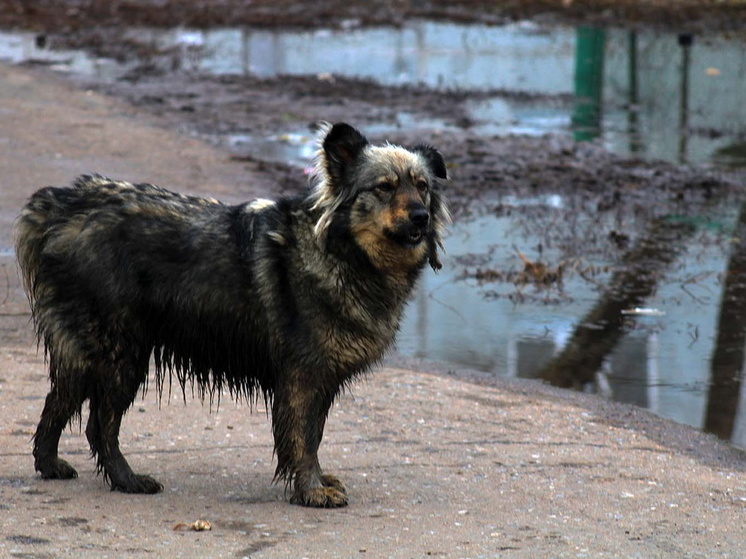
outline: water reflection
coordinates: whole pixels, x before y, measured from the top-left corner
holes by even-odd
[[[130,66],[118,62],[112,59],[95,57],[82,50],[52,50],[48,48],[46,38],[30,32],[0,32],[0,60],[16,64],[25,63],[42,64],[59,71],[75,73],[107,80],[114,80],[123,74]]]
[[[604,288],[603,294],[589,311],[580,319],[561,351],[539,370],[536,376],[557,386],[581,388],[585,385],[597,381],[596,375],[602,372],[604,364],[628,329],[635,327],[630,322],[658,286],[659,281],[669,266],[675,262],[682,250],[685,243],[694,233],[694,227],[687,223],[680,223],[666,219],[658,219],[653,222],[634,247],[623,256],[618,271],[613,274]]]
[[[732,250],[729,257],[724,279],[716,335],[711,362],[710,390],[704,423],[704,429],[726,439],[734,438],[743,441],[746,437],[744,430],[746,422],[740,421],[739,433],[735,433],[741,400],[741,390],[746,344],[746,206],[742,206],[732,239]]]
[[[261,76],[293,75],[325,73],[370,78],[388,85],[419,84],[438,88],[483,89],[540,92],[551,95],[569,92],[567,76],[572,74],[573,33],[570,28],[548,29],[529,23],[519,23],[497,28],[480,25],[467,26],[426,22],[412,22],[399,29],[383,28],[358,29],[341,32],[322,30],[291,32],[279,30],[233,29],[188,32],[188,42],[201,44],[204,53],[196,62],[196,69],[216,74],[245,73]],[[159,34],[152,37],[154,41],[179,44],[184,42],[182,32],[175,30],[171,36]]]
[[[154,64],[153,53],[160,53],[162,67],[220,74],[249,73],[260,76],[334,74],[372,79],[384,84],[423,84],[429,87],[492,91],[493,97],[468,104],[475,134],[488,134],[560,132],[586,138],[598,136],[614,151],[674,161],[745,166],[742,148],[746,117],[742,101],[746,96],[746,49],[743,42],[728,36],[705,37],[657,32],[547,26],[523,22],[503,26],[463,25],[418,21],[396,28],[298,31],[266,30],[245,28],[202,30],[179,29],[167,30],[130,29],[125,39],[147,45],[148,64]],[[0,58],[17,62],[34,60],[111,80],[133,68],[75,51],[51,51],[39,45],[33,33],[0,33]],[[254,138],[253,143],[278,141]]]
[[[569,199],[550,206],[545,198],[532,201],[543,210],[526,222],[526,212],[508,212],[498,217],[486,217],[457,225],[447,243],[449,258],[442,273],[427,275],[405,321],[399,344],[402,352],[509,376],[544,379],[555,384],[605,393],[616,400],[641,405],[677,421],[704,428],[746,446],[746,419],[740,387],[746,335],[746,232],[745,218],[725,206],[714,205],[697,218],[663,217],[629,228],[638,231],[620,257],[605,257],[586,241],[592,236],[581,224],[592,227],[597,238],[607,238],[618,224],[619,216],[593,216],[585,213]],[[514,247],[521,247],[532,260],[544,262],[548,270],[567,262],[561,284],[525,284],[515,281],[525,265]],[[568,259],[565,249],[541,247],[541,232],[550,227],[564,228],[553,234],[570,239],[569,245],[588,247],[589,259]],[[464,268],[482,273],[463,274]]]
[[[740,100],[746,97],[746,50],[742,42],[721,36],[703,38],[684,35],[564,27],[519,23],[499,27],[422,22],[412,22],[400,29],[362,29],[342,32],[322,31],[297,32],[249,30],[245,29],[198,32],[173,32],[172,36],[159,35],[150,39],[173,44],[200,45],[202,55],[194,60],[194,68],[214,73],[250,73],[263,76],[291,74],[336,74],[369,78],[385,84],[423,84],[431,87],[488,90],[497,92],[491,99],[470,104],[474,132],[488,134],[565,132],[585,140],[599,135],[610,149],[673,161],[702,163],[741,162],[742,158],[731,159],[728,146],[738,143],[746,126],[746,115]]]

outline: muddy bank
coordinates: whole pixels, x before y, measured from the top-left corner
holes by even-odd
[[[647,1],[633,0],[549,0],[481,2],[471,0],[415,2],[374,0],[366,2],[346,2],[335,0],[301,3],[290,0],[258,0],[248,3],[225,0],[217,2],[182,0],[110,0],[44,1],[0,0],[0,26],[25,27],[47,32],[80,31],[95,25],[135,25],[208,27],[242,25],[273,27],[335,27],[365,25],[397,25],[411,18],[497,24],[516,19],[540,18],[546,21],[568,21],[576,23],[615,24],[625,21],[631,24],[683,27],[690,31],[705,29],[740,29],[746,17],[746,7],[741,2],[708,0]]]

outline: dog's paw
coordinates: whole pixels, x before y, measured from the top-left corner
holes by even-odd
[[[321,481],[324,487],[334,489],[345,495],[347,494],[346,488],[342,481],[335,476],[327,474],[321,474]]]
[[[127,478],[126,482],[111,482],[111,490],[134,494],[153,494],[161,492],[163,489],[163,485],[153,478],[146,475],[139,475],[135,474]]]
[[[290,502],[302,506],[322,508],[336,508],[343,507],[348,505],[348,499],[345,493],[333,487],[322,486],[300,491],[296,490]],[[341,484],[335,477],[336,482]]]
[[[78,477],[77,471],[69,463],[62,459],[56,457],[52,459],[44,461],[38,461],[35,466],[36,470],[40,472],[43,479],[73,479]]]

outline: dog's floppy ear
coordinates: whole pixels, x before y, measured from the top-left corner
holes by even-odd
[[[419,144],[414,147],[412,151],[421,155],[427,162],[430,169],[437,178],[442,179],[447,179],[447,172],[445,162],[441,154],[433,147],[427,144]]]
[[[327,133],[323,141],[322,146],[325,155],[327,172],[331,179],[336,182],[342,178],[347,167],[356,160],[363,149],[368,143],[367,139],[357,130],[351,126],[345,123],[337,123],[332,126]]]
[[[429,264],[437,272],[442,266],[439,256],[439,249],[443,251],[443,241],[442,237],[446,226],[451,220],[446,201],[437,185],[431,190],[430,205],[430,210],[432,222],[432,230],[428,240],[428,248]],[[426,162],[429,169],[437,179],[448,180],[446,165],[443,156],[433,147],[427,144],[419,144],[411,150],[420,155]]]
[[[439,189],[436,188],[431,191],[430,206],[430,210],[432,222],[432,228],[428,238],[428,257],[429,263],[432,268],[436,272],[442,268],[442,264],[439,255],[439,250],[444,251],[443,240],[443,236],[446,226],[451,220],[446,201]]]

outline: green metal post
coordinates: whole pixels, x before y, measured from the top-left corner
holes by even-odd
[[[602,96],[603,88],[604,59],[605,43],[605,30],[596,28],[582,26],[577,29],[576,36],[576,47],[574,85],[575,101],[572,119],[572,125],[575,139],[580,141],[591,140],[600,134]]]

